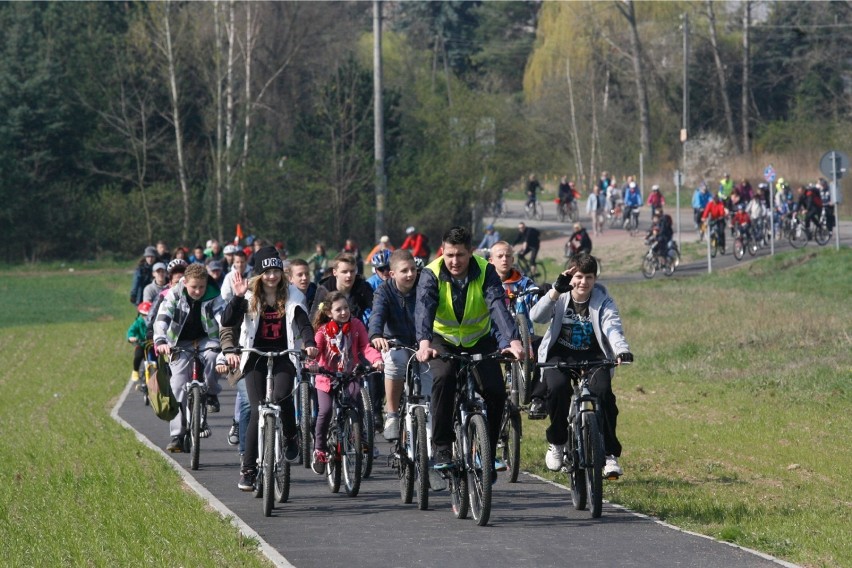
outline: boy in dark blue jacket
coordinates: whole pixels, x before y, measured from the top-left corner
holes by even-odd
[[[372,345],[383,353],[385,367],[386,419],[384,425],[384,437],[389,440],[397,439],[399,428],[399,403],[404,386],[407,366],[412,354],[409,350],[396,349],[389,350],[388,340],[393,339],[404,345],[416,348],[416,339],[414,321],[417,274],[414,258],[409,250],[399,249],[392,253],[390,259],[390,277],[377,288],[373,300],[373,305],[368,330]],[[431,393],[431,373],[421,371],[422,393]]]

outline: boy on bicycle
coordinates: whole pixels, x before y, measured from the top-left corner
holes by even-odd
[[[173,347],[205,349],[211,347],[219,347],[219,328],[225,305],[218,288],[212,282],[203,264],[194,263],[187,266],[183,279],[170,289],[163,298],[153,324],[154,330],[153,340],[158,354],[169,356]],[[181,412],[170,422],[171,439],[166,449],[171,452],[182,452],[182,438],[185,433],[186,394],[184,387],[191,378],[192,358],[185,353],[170,360],[171,377],[170,382],[172,391],[181,408]],[[199,355],[204,366],[203,374],[208,387],[207,403],[209,412],[218,412],[220,408],[218,397],[220,391],[219,376],[215,369],[217,353],[213,351],[203,351]],[[201,424],[205,437],[210,435],[208,424]]]
[[[418,281],[415,314],[416,337],[419,344],[417,359],[422,362],[431,361],[433,380],[431,411],[433,418],[433,439],[436,470],[452,467],[453,420],[457,367],[456,361],[435,359],[445,353],[489,354],[501,348],[521,360],[525,356],[517,328],[506,307],[503,286],[493,266],[484,259],[472,254],[472,236],[466,228],[456,226],[444,233],[442,240],[443,254],[424,268]],[[477,367],[482,383],[478,386],[487,406],[488,432],[492,455],[496,455],[496,445],[507,395],[499,365],[495,360],[486,360]],[[491,333],[492,325],[496,326],[496,337]],[[497,476],[493,469],[492,478]]]
[[[537,323],[550,323],[538,351],[538,360],[550,363],[591,361],[616,358],[619,364],[632,362],[633,358],[623,332],[621,319],[615,302],[605,287],[597,282],[599,267],[596,258],[586,253],[573,258],[568,269],[559,276],[554,285],[533,307],[530,318]],[[546,409],[551,423],[545,434],[550,446],[544,459],[549,470],[558,471],[562,465],[567,432],[571,393],[571,383],[568,370],[549,368],[543,371],[543,378],[547,386]],[[616,427],[618,411],[611,386],[614,370],[599,368],[592,371],[589,387],[602,404],[601,429],[603,434],[606,458],[604,477],[616,478],[624,473],[617,460],[623,449],[616,436]]]

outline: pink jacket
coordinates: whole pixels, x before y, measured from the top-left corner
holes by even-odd
[[[360,360],[359,355],[362,355],[372,364],[382,359],[381,353],[374,348],[369,342],[367,329],[361,321],[356,318],[351,318],[349,322],[350,328],[348,335],[350,351],[350,366],[345,370],[350,371]],[[319,366],[332,370],[337,369],[340,355],[336,352],[326,331],[325,326],[321,326],[315,333],[315,342],[319,352],[317,358]],[[331,391],[331,378],[324,375],[316,375],[316,388],[327,393]]]

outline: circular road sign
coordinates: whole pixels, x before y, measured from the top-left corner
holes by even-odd
[[[832,150],[824,154],[820,160],[819,166],[822,173],[828,178],[832,178],[835,174],[838,179],[842,178],[849,170],[850,166],[850,161],[848,156],[843,152]]]
[[[776,171],[772,165],[768,165],[764,170],[764,178],[766,182],[771,183],[775,182],[776,176]]]

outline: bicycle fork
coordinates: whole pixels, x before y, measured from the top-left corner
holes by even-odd
[[[258,440],[258,453],[257,462],[258,466],[262,465],[264,450],[266,422],[266,417],[273,416],[276,430],[280,428],[280,423],[279,419],[280,413],[280,406],[273,404],[262,404],[259,405],[259,412],[258,425],[259,429]],[[278,454],[278,447],[275,443],[275,461],[277,462],[280,458]],[[276,432],[276,435],[282,435],[281,432]]]

